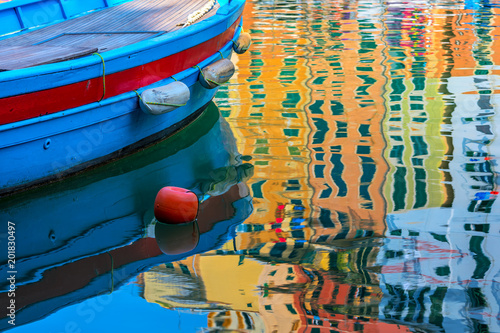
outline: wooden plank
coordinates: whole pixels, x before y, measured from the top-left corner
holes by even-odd
[[[37,45],[32,45],[28,46],[16,46],[1,48],[1,54],[0,71],[14,70],[23,68],[69,60],[88,55],[97,51],[97,48],[73,47],[60,47]]]
[[[166,31],[168,27],[174,27],[178,24],[184,22],[188,15],[204,6],[209,0],[136,0],[131,2],[126,3],[52,25],[16,36],[11,37],[0,41],[0,46],[27,45],[35,44],[64,33],[96,32],[109,31],[135,31],[139,30],[146,31]],[[208,15],[204,16],[201,20],[215,13],[215,7]]]
[[[131,44],[151,37],[159,33],[153,30],[153,32],[107,33],[91,33],[65,34],[38,45],[48,46],[67,47],[80,47],[83,45],[87,48],[97,48],[99,53]]]
[[[0,40],[0,70],[10,70],[72,59],[95,52],[97,49],[101,52],[110,50],[125,46],[153,36],[158,32],[166,32],[178,30],[186,20],[188,15],[204,6],[209,0],[136,0],[129,2],[55,24],[8,38]],[[107,38],[98,34],[104,32],[120,33],[127,31],[140,31],[145,33],[154,32],[149,35],[111,36]],[[212,10],[199,20],[200,21],[214,15],[218,7],[217,3]],[[69,37],[64,34],[89,34],[88,38],[84,36]],[[56,48],[54,47],[66,47],[66,49]],[[92,32],[97,34],[91,36]],[[67,44],[62,42],[67,40]]]

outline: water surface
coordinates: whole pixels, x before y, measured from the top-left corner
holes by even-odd
[[[268,332],[407,331],[430,332],[500,332],[500,274],[494,258],[500,252],[497,159],[500,146],[497,127],[500,97],[500,3],[496,1],[435,2],[423,1],[402,2],[330,1],[250,1],[246,7],[244,28],[255,38],[250,53],[238,57],[238,76],[219,92],[216,101],[235,133],[240,152],[253,157],[255,173],[250,183],[255,211],[243,224],[237,238],[247,260],[255,260],[266,269],[259,275],[260,305],[258,312]]]
[[[500,149],[498,119],[500,96],[500,3],[496,1],[395,2],[335,1],[249,1],[244,12],[244,29],[252,34],[253,44],[248,54],[233,56],[238,72],[219,92],[202,120],[172,140],[76,180],[1,202],[5,219],[22,220],[28,213],[53,222],[39,226],[32,239],[40,246],[25,254],[28,268],[18,292],[26,298],[26,307],[18,313],[19,326],[11,332],[102,332],[107,331],[238,332],[500,332],[500,275],[496,257],[500,252],[500,214],[497,171]],[[195,248],[177,255],[163,255],[156,245],[151,203],[158,189],[167,184],[191,188],[203,198],[207,213],[200,221],[200,242]],[[49,199],[61,208],[50,215],[43,211]],[[91,205],[97,207],[97,214],[89,214]]]

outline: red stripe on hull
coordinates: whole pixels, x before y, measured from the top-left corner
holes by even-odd
[[[0,99],[0,125],[37,117],[43,115],[50,114],[99,101],[103,92],[103,81],[101,76],[92,79],[50,89]],[[170,56],[139,66],[115,73],[106,76],[106,98],[114,96],[137,89],[169,77],[196,65],[203,60],[211,56],[219,50],[233,38],[235,29],[239,21],[239,18],[230,28],[223,33],[205,42]]]

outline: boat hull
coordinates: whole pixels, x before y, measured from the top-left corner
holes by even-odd
[[[199,41],[198,45],[215,42],[210,48],[211,55],[200,60],[200,54],[195,47],[187,50],[197,54],[189,60],[197,59],[196,68],[185,62],[179,66],[177,54],[186,54],[186,49],[172,55],[170,49],[164,57],[147,63],[142,60],[138,68],[136,60],[126,69],[119,52],[110,51],[111,56],[102,58],[103,65],[109,59],[110,74],[106,75],[107,83],[102,82],[101,92],[106,98],[88,103],[60,111],[58,106],[53,110],[49,104],[54,105],[67,99],[68,94],[79,95],[79,89],[71,91],[72,83],[15,96],[0,98],[3,102],[21,95],[23,103],[34,103],[28,100],[29,94],[40,94],[36,100],[46,104],[47,110],[43,106],[31,118],[0,125],[0,173],[2,177],[0,181],[0,196],[48,182],[56,180],[129,153],[171,134],[196,118],[213,98],[217,90],[204,88],[198,80],[200,69],[224,57],[230,57],[234,40],[241,32],[240,22],[243,5],[242,0],[239,6],[233,6],[225,19],[221,19],[222,14],[218,16],[213,28],[206,35],[207,41]],[[138,94],[144,90],[167,85],[175,80],[181,81],[189,87],[191,97],[187,104],[167,113],[159,115],[146,114],[140,110]],[[160,39],[158,45],[140,46],[146,54],[164,51],[167,42]],[[76,60],[75,65],[66,70],[75,71],[71,79],[81,83],[78,64],[85,60]],[[46,68],[48,77],[58,76],[53,67],[60,64],[36,66],[35,71]],[[13,88],[19,90],[19,84],[36,78],[24,75],[24,69]],[[199,36],[199,31],[191,29],[185,37],[189,45],[190,36]],[[179,44],[183,44],[179,31],[174,33],[173,40]],[[178,71],[173,73],[163,70],[170,65]],[[9,72],[1,81],[0,86],[8,81]],[[2,103],[0,112],[6,112],[6,104]],[[45,84],[38,76],[37,86]],[[91,80],[103,80],[103,77],[97,77]],[[221,38],[213,36],[215,30]],[[65,90],[55,95],[59,88]],[[102,92],[103,84],[108,88]],[[134,73],[140,66],[141,71]],[[39,117],[38,113],[47,113]],[[68,79],[66,73],[63,81]]]

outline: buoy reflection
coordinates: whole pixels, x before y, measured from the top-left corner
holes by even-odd
[[[168,255],[175,255],[185,253],[194,250],[199,243],[200,234],[197,220],[181,224],[169,224],[157,222],[155,226],[155,235],[158,246],[162,252]]]

